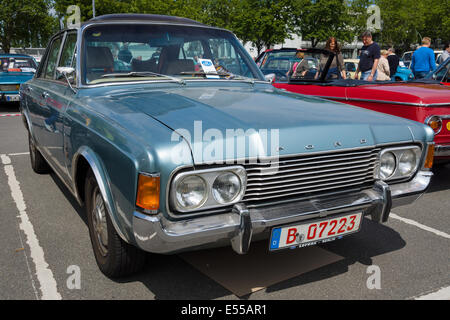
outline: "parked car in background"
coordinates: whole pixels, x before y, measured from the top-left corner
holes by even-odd
[[[258,55],[259,56],[255,59],[255,63],[256,63],[258,67],[262,68],[269,58],[291,58],[295,57],[296,53],[299,50],[295,48],[281,48],[279,49],[267,49]]]
[[[414,79],[414,75],[412,71],[408,68],[400,65],[397,68],[396,73],[393,75],[391,75],[391,80],[396,81],[407,81],[412,80]]]
[[[344,62],[345,68],[347,72],[347,77],[353,79],[359,63],[359,59],[344,59]]]
[[[450,86],[450,58],[448,58],[445,62],[441,63],[435,71],[429,73],[425,78],[425,79],[435,81],[437,81],[447,86]]]
[[[32,56],[16,54],[0,54],[0,102],[15,102],[19,101],[19,89],[21,84],[29,80],[33,77],[37,67],[36,62]]]
[[[209,247],[231,246],[238,255],[248,253],[252,241],[265,240],[270,251],[313,245],[360,231],[365,215],[377,222],[386,222],[392,207],[411,203],[425,191],[432,177],[433,130],[423,124],[326,100],[276,90],[264,77],[250,56],[232,32],[183,18],[154,15],[102,15],[83,23],[78,30],[63,30],[52,37],[36,76],[21,87],[21,110],[28,133],[31,166],[36,173],[45,173],[51,168],[85,209],[94,254],[100,270],[110,278],[137,272],[144,265],[145,251],[166,254]],[[128,45],[139,44],[149,52],[160,49],[158,57],[138,60],[132,54],[129,71],[116,70],[112,48],[122,46],[125,41]],[[196,70],[191,55],[200,55],[201,69]]]
[[[410,68],[410,64],[412,60],[412,56],[414,52],[415,51],[406,51],[408,52],[404,52],[401,58],[401,59],[407,68]],[[435,57],[435,61],[437,65],[438,65],[440,61],[440,57],[443,52],[442,50],[434,50]]]
[[[354,105],[360,107],[409,119],[429,125],[435,133],[436,150],[435,154],[437,161],[450,161],[450,88],[435,82],[419,82],[411,81],[403,82],[379,81],[371,82],[356,80],[326,80],[326,74],[332,58],[328,51],[323,50],[321,55],[329,55],[328,62],[314,75],[296,78],[291,77],[286,81],[275,80],[273,85],[278,88],[305,95],[310,95]],[[317,56],[317,48],[313,52],[305,50],[305,56]]]

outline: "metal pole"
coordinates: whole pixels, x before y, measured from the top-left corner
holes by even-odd
[[[93,17],[94,19],[96,15],[95,10],[95,0],[92,0],[93,15]]]

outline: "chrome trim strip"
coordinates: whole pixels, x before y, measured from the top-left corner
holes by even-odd
[[[396,101],[376,100],[370,99],[352,98],[342,97],[322,96],[315,96],[317,97],[325,99],[329,99],[347,101],[363,102],[380,103],[384,104],[403,105],[409,106],[428,107],[432,107],[449,106],[450,104],[450,100],[446,103],[434,103],[428,104],[420,103],[416,103],[400,102]]]

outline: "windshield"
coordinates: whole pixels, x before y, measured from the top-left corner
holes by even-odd
[[[84,33],[84,60],[82,72],[82,81],[86,84],[94,84],[119,81],[132,81],[158,79],[202,79],[206,78],[215,79],[251,79],[264,80],[261,74],[251,58],[239,42],[231,33],[221,30],[197,27],[166,25],[131,24],[133,25],[101,25],[88,28]]]
[[[36,65],[33,59],[24,57],[0,57],[0,71],[5,72],[7,71],[12,72],[33,72],[33,74],[36,70]]]

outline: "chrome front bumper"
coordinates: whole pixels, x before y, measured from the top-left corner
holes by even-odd
[[[236,204],[230,213],[188,219],[180,221],[172,221],[167,219],[161,214],[150,216],[134,211],[133,226],[136,243],[143,250],[156,253],[170,253],[231,244],[236,253],[243,254],[248,251],[251,241],[268,238],[273,227],[286,225],[312,219],[326,217],[346,212],[355,212],[362,211],[364,215],[370,215],[372,220],[379,222],[386,222],[392,207],[409,204],[419,198],[426,190],[433,174],[428,171],[419,171],[411,181],[390,186],[383,182],[377,182],[373,188],[356,193],[342,195],[334,198],[316,199],[253,209],[247,209],[244,204]]]
[[[434,156],[437,157],[450,157],[450,145],[435,145],[435,152]]]

